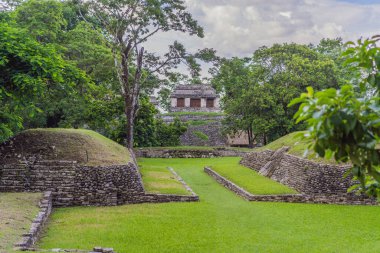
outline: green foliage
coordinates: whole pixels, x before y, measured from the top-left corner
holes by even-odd
[[[352,42],[347,43],[348,47],[343,56],[347,58],[346,64],[352,68],[354,73],[359,73],[353,82],[345,85],[338,89],[331,88],[317,92],[311,87],[307,87],[307,93],[303,93],[299,98],[294,99],[290,105],[301,104],[298,111],[295,115],[297,122],[306,121],[309,127],[306,136],[314,141],[311,147],[322,157],[333,157],[338,161],[346,162],[350,160],[353,165],[351,172],[360,182],[362,190],[371,195],[380,196],[380,155],[379,151],[380,121],[380,48],[376,45],[380,36],[376,36],[371,39],[358,40],[356,44]]]
[[[53,0],[29,0],[17,7],[15,13],[15,20],[18,25],[26,29],[32,37],[36,38],[40,42],[49,43],[57,41],[65,28],[67,23],[63,15],[63,6],[64,4],[59,1]]]
[[[217,89],[224,91],[226,95],[222,100],[222,106],[227,115],[224,124],[228,132],[247,131],[251,145],[258,135],[265,143],[287,134],[291,132],[304,129],[304,126],[295,124],[292,119],[297,108],[287,108],[288,103],[302,92],[308,85],[320,89],[330,87],[339,87],[343,79],[335,61],[328,53],[323,54],[308,46],[293,44],[276,44],[271,47],[263,47],[255,51],[251,59],[246,58],[242,59],[236,58],[222,60],[219,70],[215,72],[212,82]]]
[[[200,131],[195,131],[193,132],[194,136],[195,136],[202,140],[206,141],[209,140],[209,137],[204,133]]]
[[[156,146],[157,144],[156,120],[155,117],[158,112],[154,105],[149,102],[149,98],[145,97],[140,99],[140,108],[137,116],[135,120],[134,143],[135,147],[145,147]]]
[[[65,61],[57,52],[54,46],[48,45],[43,45],[29,37],[28,33],[22,30],[3,23],[0,27],[0,84],[0,102],[2,110],[0,112],[0,142],[5,140],[23,127],[23,120],[26,118],[33,118],[35,114],[41,112],[41,106],[38,102],[43,100],[52,93],[59,93],[63,96],[76,93],[76,87],[84,87],[88,85],[89,81],[84,73],[71,64]]]
[[[180,145],[180,137],[187,129],[186,125],[183,123],[177,118],[175,118],[173,122],[168,124],[164,123],[162,120],[158,119],[156,123],[157,125],[157,146],[176,146]]]

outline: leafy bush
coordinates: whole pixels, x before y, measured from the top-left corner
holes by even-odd
[[[180,136],[185,132],[186,132],[187,128],[184,123],[183,123],[177,118],[175,118],[173,123],[167,124],[165,123],[161,120],[157,120],[156,124],[157,138],[158,145],[156,146],[176,146],[180,145]]]

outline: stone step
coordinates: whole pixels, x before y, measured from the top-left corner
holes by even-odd
[[[65,165],[76,165],[77,163],[77,161],[63,160],[40,160],[33,163],[36,165],[56,165],[60,166]]]
[[[19,186],[14,186],[4,185],[6,186],[0,185],[0,192],[10,192],[17,191],[15,192],[25,191],[25,187],[21,186],[17,185]]]
[[[42,169],[42,170],[51,169],[71,169],[76,165],[74,164],[67,164],[51,165],[35,164],[36,165],[32,165],[31,168],[35,170]]]

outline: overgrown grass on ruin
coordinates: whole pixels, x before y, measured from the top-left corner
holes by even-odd
[[[0,193],[0,252],[8,253],[13,252],[14,244],[20,241],[23,233],[29,232],[32,222],[39,210],[38,203],[42,196],[42,193]]]
[[[145,252],[307,252],[380,252],[380,221],[379,217],[380,207],[366,206],[347,206],[308,204],[253,202],[246,201],[220,185],[202,170],[205,165],[216,167],[221,164],[237,165],[239,158],[213,158],[209,159],[144,159],[139,162],[161,166],[172,166],[200,197],[200,202],[190,203],[140,204],[114,207],[83,207],[55,209],[46,233],[39,245],[43,248],[89,249],[97,245],[114,248],[118,253]]]
[[[305,153],[312,141],[307,140],[302,137],[303,131],[297,131],[299,132],[294,132],[284,136],[262,147],[253,149],[253,151],[257,152],[262,151],[268,149],[274,151],[284,146],[290,147],[288,153],[296,156],[303,157],[306,155],[306,158],[313,161],[331,164],[336,164],[336,161],[333,159],[328,160],[317,156],[316,153],[311,150],[308,151],[308,153]]]
[[[282,184],[270,179],[259,174],[255,171],[241,165],[237,164],[226,163],[222,161],[219,163],[215,163],[211,168],[219,174],[224,177],[241,187],[252,194],[257,195],[266,195],[289,194],[294,194],[298,192]]]
[[[167,166],[162,164],[158,166],[153,160],[149,159],[139,159],[139,166],[145,190],[151,193],[173,194],[184,195],[190,195],[190,192],[186,190],[182,183],[178,181],[172,173],[168,170]]]
[[[81,164],[93,166],[102,165],[116,165],[125,164],[130,161],[130,155],[128,150],[121,145],[91,130],[79,129],[49,128],[47,129],[32,129],[21,132],[16,138],[21,146],[20,147],[20,152],[39,153],[41,152],[52,159],[71,160],[77,161]]]

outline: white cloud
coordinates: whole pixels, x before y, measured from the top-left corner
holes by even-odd
[[[291,19],[292,15],[292,12],[290,11],[286,11],[288,12],[279,12],[280,15],[288,18]]]
[[[368,4],[364,5],[334,0],[238,0],[231,1],[222,0],[185,0],[188,9],[205,29],[205,39],[200,39],[176,33],[168,33],[158,36],[147,47],[164,53],[167,43],[175,39],[182,41],[189,49],[194,50],[198,48],[211,47],[217,50],[218,54],[225,57],[240,56],[249,56],[259,47],[265,45],[270,46],[275,43],[293,42],[300,43],[317,43],[323,38],[327,37],[332,38],[341,37],[345,40],[354,40],[362,36],[367,37],[379,33],[380,21],[380,4]]]

